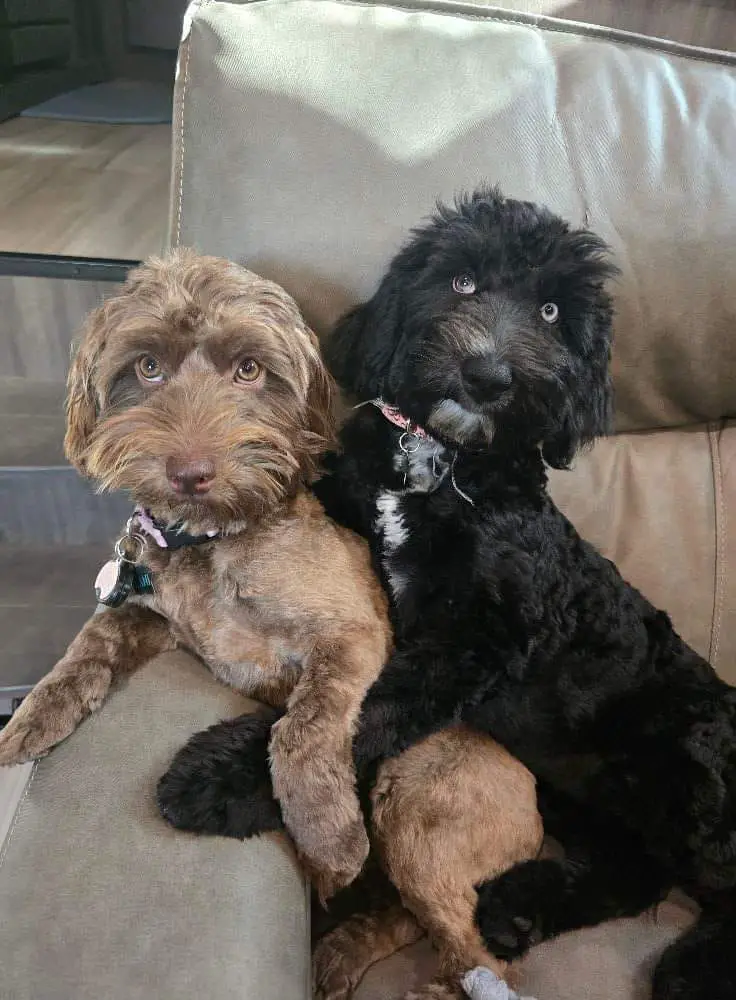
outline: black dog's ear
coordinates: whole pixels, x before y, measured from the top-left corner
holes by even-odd
[[[553,468],[568,469],[577,452],[598,438],[611,432],[613,424],[613,388],[610,369],[612,318],[612,309],[609,297],[601,292],[601,300],[593,316],[589,321],[590,327],[587,339],[593,348],[583,358],[563,404],[562,411],[542,443],[542,455],[546,463]]]
[[[323,356],[329,370],[342,389],[363,399],[374,398],[384,394],[391,368],[401,361],[408,339],[406,303],[418,278],[432,257],[436,243],[436,231],[444,225],[438,214],[425,225],[410,230],[410,238],[393,258],[377,290],[371,299],[347,312],[338,322],[323,348]]]
[[[384,382],[400,339],[403,320],[401,297],[393,277],[389,274],[384,279],[372,299],[352,309],[339,320],[323,349],[324,358],[329,370],[342,389],[361,398],[372,398],[382,395]]]
[[[568,469],[576,453],[599,437],[606,435],[612,430],[613,400],[612,383],[607,371],[599,382],[587,385],[586,390],[582,390],[566,400],[563,412],[557,425],[542,443],[542,455],[546,463],[554,469]]]
[[[576,453],[596,439],[611,432],[613,423],[613,388],[610,370],[611,350],[613,331],[613,302],[606,288],[606,282],[620,273],[612,258],[609,246],[596,234],[584,229],[569,231],[556,241],[569,276],[573,276],[579,305],[585,302],[581,322],[574,325],[570,332],[577,347],[575,367],[567,381],[560,413],[554,416],[542,443],[542,458],[553,468],[564,469],[569,467]]]

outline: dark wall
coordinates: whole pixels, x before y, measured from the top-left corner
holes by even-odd
[[[45,100],[60,92],[104,78],[105,72],[99,38],[95,33],[93,10],[97,0],[0,0],[0,121],[34,104]]]
[[[141,48],[176,51],[180,41],[182,20],[187,7],[188,0],[158,0],[154,5],[148,0],[126,0],[127,34],[129,44]]]
[[[163,81],[173,78],[182,17],[187,5],[186,0],[147,0],[137,3],[124,0],[92,0],[104,51],[106,66],[109,76]]]

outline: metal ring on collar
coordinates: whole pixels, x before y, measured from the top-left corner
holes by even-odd
[[[132,564],[135,564],[141,556],[146,544],[145,536],[137,532],[132,532],[122,536],[116,540],[114,547],[115,554],[120,561]],[[137,550],[133,556],[127,555],[123,549],[123,543],[128,543],[133,542],[137,543]]]
[[[408,455],[413,454],[418,451],[421,445],[421,438],[415,433],[411,431],[404,431],[401,435],[398,442],[400,450]],[[414,447],[409,447],[407,442],[413,443]]]

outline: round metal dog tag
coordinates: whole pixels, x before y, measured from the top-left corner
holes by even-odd
[[[130,564],[118,560],[107,561],[101,568],[96,577],[94,586],[97,601],[109,607],[116,607],[124,602],[132,590],[133,584]]]

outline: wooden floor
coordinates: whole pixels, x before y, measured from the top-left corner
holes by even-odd
[[[0,250],[138,259],[163,249],[166,236],[170,158],[171,125],[106,125],[23,118],[15,118],[0,124]]]

